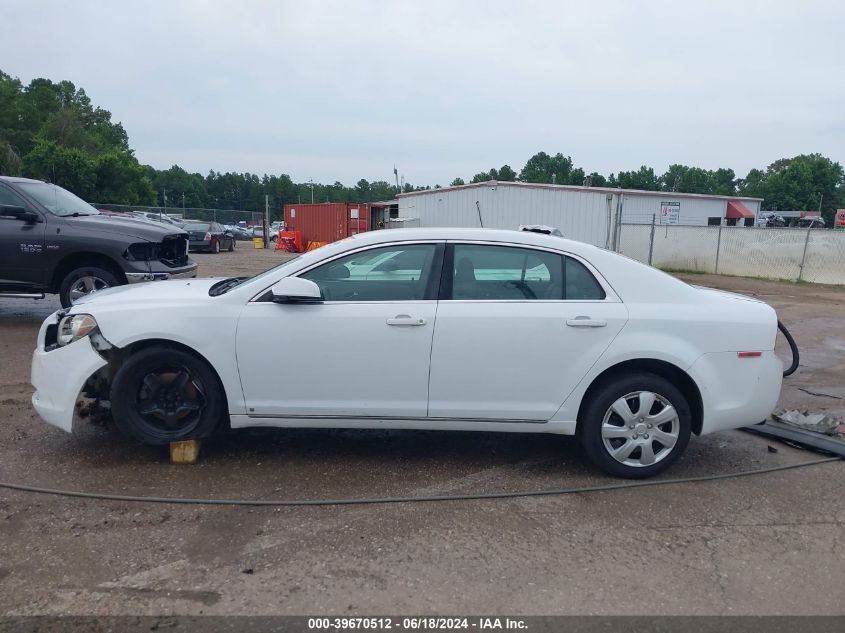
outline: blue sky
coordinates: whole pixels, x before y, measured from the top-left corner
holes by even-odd
[[[435,185],[507,163],[518,171],[535,151],[564,152],[588,172],[608,173],[651,165],[661,174],[671,163],[733,168],[740,177],[781,157],[816,151],[845,163],[845,48],[842,43],[845,3],[837,1],[570,2],[566,1],[264,2],[166,1],[72,2],[0,0],[0,69],[27,82],[35,77],[72,80],[125,126],[139,161],[164,169],[175,163],[191,171],[243,171],[290,174],[293,180],[354,183],[359,178],[391,180],[394,162],[409,183]]]

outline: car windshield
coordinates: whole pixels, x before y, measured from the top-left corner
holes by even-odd
[[[56,185],[42,182],[23,182],[16,185],[42,205],[51,213],[59,217],[98,215],[100,211],[70,192]]]
[[[222,280],[213,285],[209,290],[209,296],[216,296],[224,294],[230,290],[248,281],[252,281],[262,278],[282,269],[299,259],[302,255],[297,256],[259,274],[252,277],[235,277]]]
[[[210,229],[210,225],[206,223],[187,223],[182,227],[188,231],[207,231]]]

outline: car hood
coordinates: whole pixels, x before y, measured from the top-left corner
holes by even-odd
[[[162,224],[144,220],[102,214],[96,215],[63,218],[68,222],[92,231],[103,231],[136,238],[153,242],[160,242],[166,235],[185,234],[183,230],[175,226]]]
[[[89,294],[76,301],[73,312],[85,312],[90,309],[102,306],[120,305],[157,302],[182,302],[203,297],[209,299],[209,289],[215,284],[220,282],[223,278],[198,278],[200,279],[180,280],[154,281],[137,284],[117,286]],[[80,310],[76,310],[77,307],[84,307]]]

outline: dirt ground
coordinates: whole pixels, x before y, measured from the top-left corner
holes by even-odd
[[[840,462],[753,477],[562,496],[460,502],[300,508],[264,508],[158,505],[42,496],[0,489],[0,614],[542,614],[845,614],[844,465]],[[207,442],[197,466],[170,466],[166,450],[130,444],[113,430],[82,422],[72,436],[42,423],[30,407],[29,362],[39,323],[58,306],[54,298],[38,302],[0,298],[0,481],[113,493],[188,497],[329,498],[538,489],[599,484],[611,481],[592,468],[569,437],[457,433],[326,431],[241,431]],[[845,415],[845,400],[808,394],[798,388],[845,398],[845,289],[692,274],[689,282],[754,295],[772,304],[794,334],[802,353],[802,367],[784,385],[781,406]],[[724,473],[817,459],[818,455],[736,430],[695,439],[667,478]],[[281,255],[239,245],[234,253],[196,256],[202,276],[249,274],[280,261]]]

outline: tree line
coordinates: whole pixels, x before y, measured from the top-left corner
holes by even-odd
[[[26,85],[0,70],[0,174],[33,177],[61,185],[88,201],[115,204],[199,208],[221,208],[254,211],[263,210],[265,194],[276,216],[284,203],[327,202],[372,202],[390,200],[400,193],[433,188],[405,183],[400,187],[386,180],[369,181],[362,178],[352,187],[339,183],[294,182],[288,174],[276,175],[211,171],[206,175],[189,172],[176,165],[164,170],[140,164],[130,147],[127,133],[120,123],[113,122],[110,112],[92,104],[85,91],[69,81],[54,82],[39,77]],[[560,153],[552,155],[541,151],[530,157],[519,172],[507,164],[476,173],[468,182],[475,183],[491,180],[580,185],[658,191],[763,197],[763,210],[821,210],[829,224],[835,209],[845,207],[845,174],[841,165],[817,153],[779,159],[763,169],[753,169],[742,179],[729,167],[712,170],[673,163],[662,175],[645,165],[633,170],[604,175],[575,166],[571,157]],[[459,176],[449,183],[452,187],[467,183]]]

